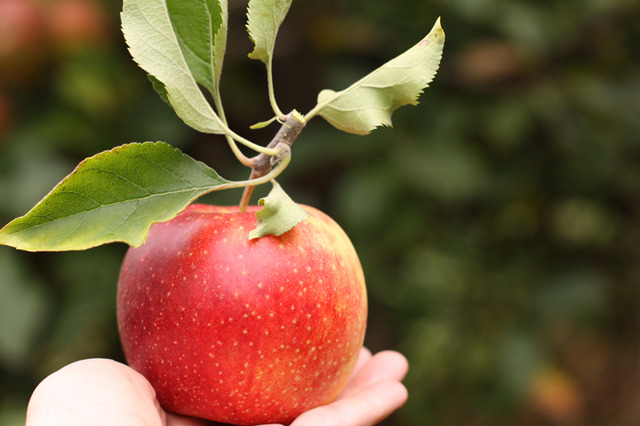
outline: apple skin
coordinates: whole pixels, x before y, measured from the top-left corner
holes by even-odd
[[[270,236],[249,240],[248,233],[256,226],[255,207],[241,213],[237,208],[192,204],[171,221],[153,225],[146,243],[138,248],[130,248],[125,257],[118,282],[117,312],[120,335],[127,362],[150,381],[162,406],[172,412],[233,424],[289,423],[304,411],[333,401],[347,383],[363,344],[367,313],[367,299],[363,272],[356,253],[346,234],[331,218],[313,207],[302,206],[311,216],[280,237]]]

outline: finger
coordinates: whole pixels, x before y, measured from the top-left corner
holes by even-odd
[[[190,417],[182,416],[167,412],[166,416],[167,420],[167,426],[214,426],[218,424],[201,419]]]
[[[147,380],[140,374],[123,364],[108,359],[88,359],[71,364],[54,373],[41,382],[33,393],[28,405],[26,426],[84,426],[88,425],[161,426],[165,424],[165,413],[160,407],[155,397],[155,392]]]
[[[370,426],[378,423],[402,406],[406,402],[408,394],[406,389],[400,382],[392,380],[382,380],[349,397],[340,399],[331,404],[311,410],[303,414],[290,425],[292,426]]]
[[[341,394],[338,399],[349,397],[363,389],[373,384],[383,380],[390,380],[401,381],[407,373],[409,367],[408,362],[404,356],[398,352],[392,351],[384,351],[378,353],[372,357],[357,371]]]
[[[351,379],[356,376],[361,369],[369,362],[372,357],[372,353],[367,348],[363,347],[361,350],[355,366],[351,376]]]

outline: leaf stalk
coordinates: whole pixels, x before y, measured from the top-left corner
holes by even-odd
[[[268,88],[269,98],[272,109],[277,118],[283,121],[285,121],[287,117],[280,109],[275,98],[275,91],[273,79],[273,74],[272,55],[270,54],[267,66],[266,65],[267,70]]]

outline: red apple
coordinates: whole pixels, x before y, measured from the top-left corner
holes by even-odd
[[[128,363],[151,382],[163,407],[169,411],[222,422],[245,425],[272,422],[288,423],[307,409],[331,402],[346,385],[363,343],[366,323],[367,305],[364,277],[356,252],[346,234],[332,219],[316,209],[304,206],[310,217],[279,237],[269,236],[249,241],[248,234],[256,226],[255,207],[242,212],[232,207],[192,205],[172,220],[152,226],[148,239],[142,247],[129,249],[123,264],[118,285],[118,322],[122,344]]]

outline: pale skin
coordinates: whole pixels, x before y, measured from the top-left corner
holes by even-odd
[[[125,365],[109,359],[88,359],[71,364],[46,378],[34,391],[28,406],[26,426],[120,425],[125,426],[214,426],[215,423],[175,415],[164,411],[157,402],[154,391],[148,381],[141,375]],[[365,348],[361,353],[349,383],[335,402],[304,412],[290,426],[367,426],[377,424],[404,404],[407,398],[407,391],[401,382],[408,370],[408,363],[404,356],[394,351],[384,351],[373,355]],[[282,426],[272,424],[259,426]]]

